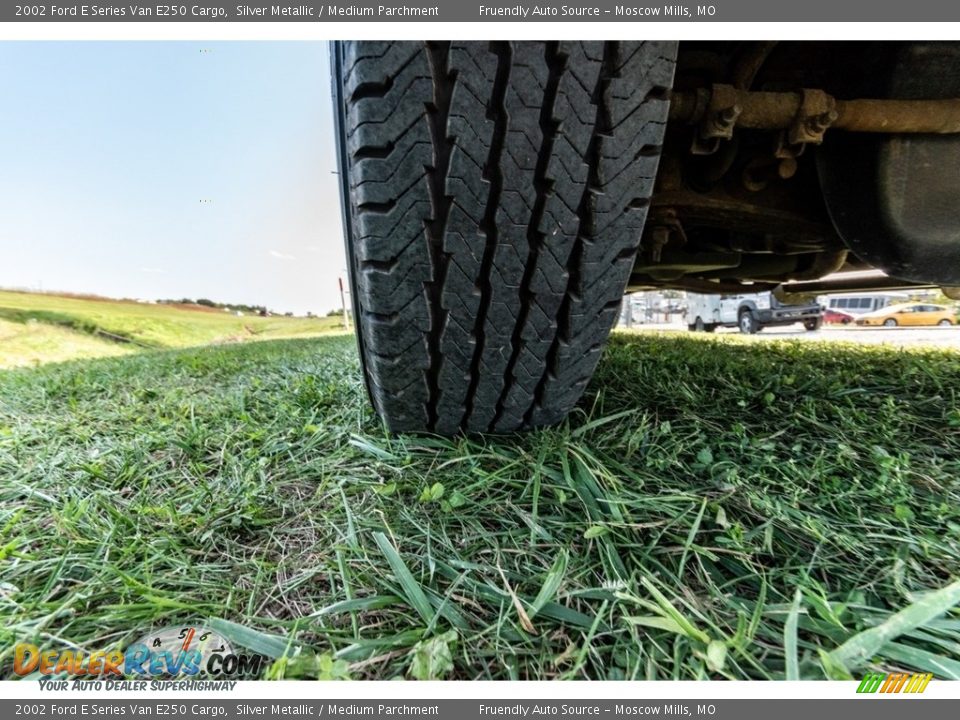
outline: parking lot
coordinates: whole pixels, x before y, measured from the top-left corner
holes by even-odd
[[[864,327],[828,325],[819,330],[811,332],[805,330],[800,324],[786,327],[769,327],[754,335],[741,335],[746,339],[757,342],[762,342],[774,339],[793,339],[807,341],[825,341],[848,342],[863,344],[884,344],[905,347],[936,347],[960,349],[960,327],[889,328],[881,327]],[[664,331],[689,332],[685,325],[671,323],[634,325],[633,331]],[[732,328],[721,328],[716,330],[715,334],[731,334],[740,335],[739,330]]]
[[[810,332],[797,325],[793,326],[766,328],[754,336],[746,336],[759,341],[769,337],[824,341],[838,341],[868,344],[886,344],[904,346],[946,347],[960,349],[960,327],[889,328],[875,327],[825,326],[817,331]],[[720,332],[736,332],[738,331],[725,329]]]

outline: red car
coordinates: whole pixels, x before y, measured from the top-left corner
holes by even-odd
[[[849,324],[854,321],[855,317],[851,314],[840,310],[826,308],[823,312],[823,322],[831,324]]]

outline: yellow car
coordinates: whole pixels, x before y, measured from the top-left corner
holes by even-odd
[[[893,305],[861,315],[856,320],[856,324],[860,326],[882,326],[886,327],[909,326],[949,326],[955,324],[957,311],[953,308],[944,306],[924,303],[908,303]]]

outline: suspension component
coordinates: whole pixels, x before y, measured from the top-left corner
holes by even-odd
[[[750,129],[781,130],[785,133],[781,146],[797,148],[788,154],[798,155],[804,145],[821,143],[827,129],[864,133],[905,134],[960,134],[960,98],[924,100],[872,99],[839,100],[819,89],[803,89],[797,92],[750,91],[716,83],[708,89],[702,88],[691,91],[676,91],[672,93],[669,117],[671,121],[699,126],[692,150],[693,154],[708,154],[716,150],[720,140],[731,138],[735,127]]]

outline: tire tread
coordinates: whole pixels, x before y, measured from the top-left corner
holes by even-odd
[[[615,318],[633,264],[652,191],[666,119],[676,46],[669,42],[349,42],[339,43],[344,143],[352,236],[348,240],[358,328],[371,397],[377,411],[393,431],[428,430],[448,435],[461,431],[504,431],[555,423],[572,409],[589,381]]]

